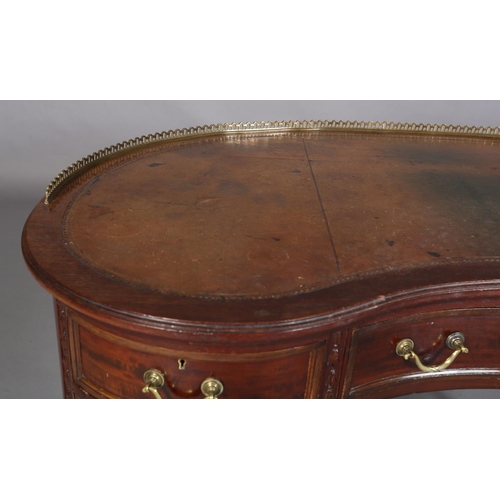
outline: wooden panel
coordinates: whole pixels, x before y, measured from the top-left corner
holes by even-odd
[[[73,376],[78,386],[94,397],[127,398],[152,398],[151,394],[142,394],[143,375],[146,370],[154,368],[166,374],[166,384],[160,391],[163,398],[201,398],[200,385],[205,378],[214,377],[222,381],[225,390],[221,398],[318,398],[324,360],[325,342],[319,342],[293,348],[272,351],[231,354],[213,354],[171,350],[127,340],[98,328],[84,321],[72,320],[70,330],[71,342],[74,347]],[[183,370],[179,369],[179,360],[183,360]]]
[[[371,393],[381,395],[386,391],[391,391],[393,386],[412,385],[414,390],[423,391],[453,388],[453,383],[462,388],[467,388],[467,379],[472,383],[471,387],[481,387],[479,382],[483,374],[485,378],[482,387],[500,387],[500,309],[483,310],[478,309],[469,311],[451,311],[413,316],[354,330],[350,357],[345,385],[345,396],[367,396]],[[396,344],[404,338],[411,338],[415,344],[415,351],[425,365],[437,365],[445,361],[452,352],[445,344],[448,334],[460,330],[465,336],[465,345],[469,350],[468,354],[461,353],[447,370],[433,374],[421,372],[412,360],[406,360],[395,353]]]

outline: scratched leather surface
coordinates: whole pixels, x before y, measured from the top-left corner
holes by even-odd
[[[335,133],[281,133],[258,136],[204,139],[166,146],[106,171],[76,194],[67,211],[63,233],[69,248],[83,262],[110,277],[139,287],[188,296],[279,296],[327,286],[333,282],[377,269],[448,262],[463,258],[483,258],[500,255],[500,148],[494,140],[467,138]]]

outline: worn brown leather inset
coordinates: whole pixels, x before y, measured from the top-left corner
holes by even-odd
[[[419,264],[443,262],[450,259],[500,256],[500,150],[497,142],[477,140],[458,141],[454,138],[438,138],[358,135],[341,137],[321,136],[307,141],[308,150],[343,273],[348,274],[385,267],[397,267],[403,264]]]
[[[83,262],[110,277],[138,287],[181,295],[217,297],[267,297],[287,295],[324,287],[352,276],[375,270],[449,262],[463,258],[480,258],[500,255],[500,150],[496,141],[490,139],[339,133],[312,133],[302,132],[197,140],[159,147],[157,151],[113,167],[80,191],[66,211],[64,233],[68,247]]]
[[[66,234],[69,245],[82,260],[108,274],[138,286],[143,286],[164,292],[185,295],[264,295],[300,292],[302,288],[319,285],[339,275],[336,261],[302,139],[295,137],[243,138],[229,142],[215,141],[181,148],[168,148],[105,173],[87,189],[83,190],[72,205],[66,217]]]

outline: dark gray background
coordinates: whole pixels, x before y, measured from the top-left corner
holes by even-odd
[[[215,123],[273,120],[337,120],[384,121],[486,126],[500,126],[500,101],[0,101],[0,209],[1,239],[0,284],[0,398],[62,398],[54,315],[51,296],[38,285],[28,272],[22,258],[20,244],[22,227],[31,210],[44,195],[45,187],[61,170],[85,156],[107,146],[139,136],[166,130]],[[500,391],[450,391],[414,397],[457,398],[499,397]]]

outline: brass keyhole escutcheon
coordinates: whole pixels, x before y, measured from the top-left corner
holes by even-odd
[[[186,366],[186,360],[184,359],[178,359],[178,369],[181,370],[185,370]]]

